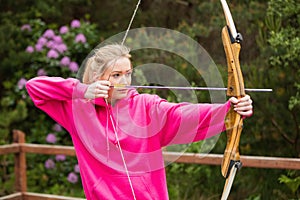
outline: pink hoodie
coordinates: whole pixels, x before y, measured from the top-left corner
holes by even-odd
[[[90,200],[110,200],[114,199],[123,200],[134,199],[121,155],[122,152],[132,185],[137,200],[168,200],[168,194],[162,151],[162,147],[175,144],[185,144],[205,139],[218,134],[224,130],[224,118],[230,107],[230,103],[220,104],[210,104],[170,103],[156,95],[139,94],[134,90],[130,90],[126,98],[119,101],[113,106],[109,105],[101,98],[90,101],[84,98],[84,94],[88,86],[72,78],[66,79],[55,77],[38,77],[28,81],[26,87],[35,105],[46,113],[65,128],[70,133],[75,148],[86,198]],[[117,145],[119,140],[121,149]]]

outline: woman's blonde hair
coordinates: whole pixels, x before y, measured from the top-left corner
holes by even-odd
[[[129,58],[131,57],[129,48],[123,45],[119,44],[111,44],[102,47],[98,49],[96,49],[94,55],[87,59],[83,76],[82,81],[83,83],[88,84],[89,84],[95,81],[95,73],[97,77],[101,77],[109,67],[114,65],[117,60],[122,57],[126,57]]]

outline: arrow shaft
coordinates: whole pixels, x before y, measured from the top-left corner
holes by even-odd
[[[117,85],[111,87],[117,88],[121,88],[138,89],[166,89],[183,90],[201,90],[208,91],[206,90],[215,91],[225,91],[229,90],[227,88],[209,87],[191,87],[173,86],[141,86],[137,85],[119,86],[115,86]],[[245,88],[245,91],[252,92],[272,92],[272,89],[265,89],[249,88]]]

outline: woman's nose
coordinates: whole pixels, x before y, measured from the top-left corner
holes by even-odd
[[[120,79],[120,84],[122,84],[127,85],[128,83],[128,81],[125,75],[122,75]]]

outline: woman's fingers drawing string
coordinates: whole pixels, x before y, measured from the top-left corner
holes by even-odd
[[[108,92],[110,88],[111,83],[109,81],[103,80],[99,80],[101,81],[97,81],[89,85],[85,93],[84,97],[88,99],[103,98],[108,98]]]

